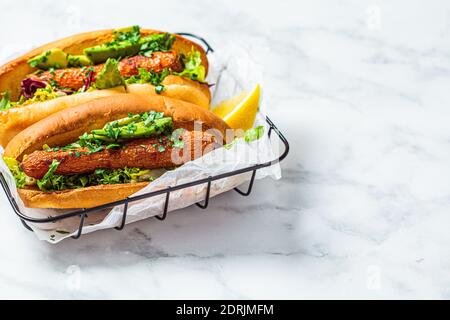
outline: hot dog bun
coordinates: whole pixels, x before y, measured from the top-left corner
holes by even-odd
[[[135,114],[151,111],[163,112],[167,116],[172,117],[175,128],[182,127],[193,131],[193,122],[197,121],[202,123],[202,130],[214,128],[223,133],[229,128],[225,122],[210,112],[196,105],[178,100],[160,96],[125,94],[118,94],[113,96],[96,99],[72,108],[62,110],[32,125],[14,137],[6,147],[4,156],[20,160],[26,155],[36,150],[41,149],[44,144],[51,146],[63,146],[76,140],[85,132],[101,128],[108,122],[125,117],[130,113]],[[135,183],[100,185],[76,189],[70,189],[61,191],[45,192],[41,191],[35,187],[26,187],[18,190],[19,195],[27,207],[40,208],[70,208],[93,207],[123,199],[133,194],[148,185],[148,182]]]
[[[35,208],[51,208],[60,209],[83,208],[89,208],[112,202],[121,200],[135,193],[148,185],[150,182],[141,182],[139,183],[113,184],[92,186],[78,189],[72,189],[50,192],[44,192],[37,189],[18,189],[18,193],[26,207]]]
[[[19,133],[6,145],[4,156],[20,160],[23,156],[39,149],[45,144],[51,147],[66,145],[77,140],[79,136],[86,132],[103,127],[107,122],[126,117],[129,113],[137,114],[149,111],[163,112],[167,116],[171,116],[176,127],[181,127],[190,130],[194,130],[194,121],[202,125],[202,130],[216,129],[225,137],[225,132],[229,127],[224,121],[212,113],[196,105],[179,100],[160,96],[127,94],[117,94],[113,96],[96,99],[72,108],[62,110],[39,121]]]
[[[0,92],[9,91],[13,101],[17,100],[20,95],[20,82],[28,75],[38,69],[30,67],[27,61],[37,55],[54,48],[59,48],[68,54],[77,55],[82,54],[85,48],[94,46],[113,40],[113,29],[95,31],[83,33],[67,37],[44,45],[35,49],[0,67]],[[208,61],[205,52],[201,46],[179,35],[175,35],[176,39],[173,45],[172,49],[180,53],[186,54],[191,51],[192,47],[196,50],[200,52],[203,65],[207,74],[208,68]],[[157,30],[145,29],[141,29],[141,35],[144,37],[153,34],[165,33]]]

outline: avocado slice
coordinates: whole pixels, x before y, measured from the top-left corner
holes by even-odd
[[[95,64],[103,63],[109,58],[117,59],[136,55],[141,51],[150,53],[154,51],[168,50],[172,47],[173,41],[176,39],[172,36],[167,38],[167,34],[154,34],[146,37],[132,40],[125,40],[121,41],[117,40],[102,44],[97,46],[84,49],[84,54]]]
[[[138,54],[140,50],[141,44],[139,43],[132,43],[128,41],[121,42],[116,42],[108,43],[97,46],[84,49],[84,54],[95,64],[103,63],[109,58],[117,59],[122,57],[131,56]]]
[[[85,55],[68,55],[68,65],[71,67],[80,67],[93,65],[92,61]]]
[[[118,61],[114,59],[108,59],[105,64],[102,70],[98,73],[95,84],[98,89],[106,89],[116,87],[125,83],[118,69]]]
[[[65,68],[68,66],[67,55],[64,51],[58,48],[54,48],[44,52],[41,54],[36,56],[28,61],[29,65],[32,67],[36,67],[42,69],[47,69],[54,68],[58,69],[61,68]]]

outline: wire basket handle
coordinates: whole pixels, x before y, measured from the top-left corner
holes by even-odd
[[[201,42],[206,48],[206,54],[208,54],[210,52],[214,52],[213,48],[210,45],[205,39],[201,37],[191,33],[181,32],[176,32],[175,34],[179,35],[193,38]]]

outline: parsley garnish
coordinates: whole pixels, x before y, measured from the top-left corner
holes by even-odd
[[[151,111],[135,115],[130,114],[125,118],[109,122],[101,129],[93,130],[89,133],[85,133],[79,137],[79,140],[63,147],[59,147],[49,148],[48,146],[42,149],[49,151],[75,151],[74,154],[77,158],[84,154],[92,154],[106,149],[119,148],[123,146],[122,142],[128,139],[147,137],[153,137],[173,131],[173,123],[171,117],[164,117],[164,113],[160,112]],[[80,148],[87,148],[89,151],[79,151]],[[163,142],[160,136],[159,141]]]
[[[110,143],[112,144],[108,144],[106,147],[106,149],[108,149],[119,148],[123,146],[120,144],[114,143]]]
[[[125,32],[118,30],[114,32],[115,38],[116,40],[121,41],[128,41],[132,43],[137,43],[140,39],[140,27],[136,25],[137,26],[132,26],[130,31],[125,31]]]
[[[175,36],[168,33],[162,34],[154,34],[143,39],[140,41],[144,44],[141,45],[139,54],[143,55],[147,57],[152,57],[153,52],[166,51],[170,50],[175,40]]]

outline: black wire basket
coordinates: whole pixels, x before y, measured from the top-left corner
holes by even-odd
[[[96,214],[102,212],[106,209],[117,206],[123,205],[122,216],[119,225],[114,228],[117,230],[122,230],[126,224],[128,207],[129,203],[148,198],[166,194],[162,214],[154,217],[161,221],[166,219],[168,211],[171,191],[172,192],[204,184],[206,185],[206,192],[204,202],[195,204],[202,209],[207,209],[210,198],[211,182],[251,172],[252,174],[246,191],[243,191],[236,187],[234,190],[243,196],[249,196],[252,190],[257,170],[263,168],[272,166],[282,161],[287,155],[289,151],[289,143],[285,137],[267,116],[266,121],[269,127],[267,134],[270,140],[274,131],[283,144],[284,150],[280,156],[274,160],[213,176],[174,186],[170,186],[164,189],[154,191],[143,194],[128,197],[122,200],[109,203],[91,208],[85,208],[79,209],[58,215],[44,218],[37,218],[28,216],[21,211],[8,185],[4,176],[0,172],[0,182],[10,204],[12,208],[27,230],[34,231],[27,223],[39,224],[52,223],[79,216],[79,225],[75,234],[72,238],[77,239],[81,236],[87,215]],[[177,33],[177,34],[194,38],[201,42],[206,47],[206,53],[215,52],[205,39],[189,33]]]

